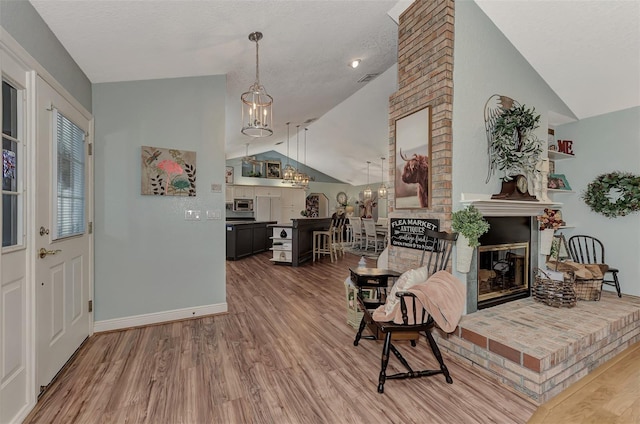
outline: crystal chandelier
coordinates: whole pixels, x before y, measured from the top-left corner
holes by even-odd
[[[367,161],[367,186],[363,193],[364,199],[367,200],[371,199],[372,197],[372,190],[369,185],[369,175],[370,161]]]
[[[273,134],[272,125],[272,110],[273,98],[267,93],[265,88],[260,84],[259,71],[259,41],[264,35],[260,32],[254,32],[248,35],[249,40],[255,42],[256,46],[256,79],[253,85],[249,86],[249,90],[241,95],[242,105],[242,127],[241,132],[248,136],[256,138],[269,136]]]
[[[289,141],[290,135],[289,128],[290,122],[286,122],[287,128],[287,163],[283,170],[283,183],[292,183],[294,178],[295,169],[290,165],[289,160]]]
[[[384,182],[384,171],[383,166],[384,168],[384,162],[385,158],[381,156],[381,171],[382,177],[381,184],[378,190],[378,196],[381,200],[382,199],[387,197],[388,191],[386,186]]]

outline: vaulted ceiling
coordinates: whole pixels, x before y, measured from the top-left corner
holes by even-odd
[[[367,85],[357,81],[369,74],[383,74],[397,61],[397,24],[393,19],[412,1],[382,0],[301,0],[295,1],[165,0],[120,1],[106,0],[29,0],[93,83],[222,74],[227,74],[226,153],[227,158],[245,155],[245,143],[251,141],[250,154],[274,150],[286,155],[286,135],[286,122],[309,127],[312,138],[314,124],[308,124],[321,117]],[[579,119],[640,105],[640,1],[634,0],[516,1],[475,0],[482,9],[573,111]],[[354,119],[349,125],[325,125],[321,143],[309,146],[308,165],[338,179],[355,185],[366,184],[365,161],[378,159],[387,152],[387,120]],[[255,81],[255,44],[248,40],[248,33],[260,30],[265,36],[260,42],[260,80],[274,98],[274,135],[265,139],[254,140],[240,134],[240,95]],[[385,115],[386,101],[383,105],[372,101],[356,113],[361,117]],[[357,145],[357,154],[337,156],[346,145]],[[355,58],[363,60],[359,68],[351,69],[346,65]],[[389,92],[366,94],[372,98],[387,99]],[[375,78],[371,88],[389,91],[388,84],[375,84]],[[381,174],[372,167],[372,183]]]

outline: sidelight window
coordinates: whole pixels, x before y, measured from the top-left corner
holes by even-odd
[[[55,194],[53,212],[54,239],[58,239],[83,234],[85,230],[85,132],[56,109],[54,109],[54,129],[55,147],[57,154],[57,159],[54,163],[53,181]]]
[[[20,246],[24,244],[23,229],[23,201],[24,196],[22,192],[23,184],[22,178],[23,172],[23,144],[20,139],[21,134],[19,130],[20,112],[20,103],[18,98],[20,91],[6,81],[2,81],[2,248]]]

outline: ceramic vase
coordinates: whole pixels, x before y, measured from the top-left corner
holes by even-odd
[[[456,243],[456,267],[459,272],[464,273],[468,273],[470,269],[472,258],[474,251],[474,247],[469,246],[468,238],[459,233]]]
[[[550,229],[544,229],[539,232],[539,253],[542,255],[549,255],[551,252],[551,248],[555,231],[556,230]]]

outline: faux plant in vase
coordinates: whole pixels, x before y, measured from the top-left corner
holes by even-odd
[[[463,209],[452,213],[452,230],[458,233],[458,238],[456,243],[457,271],[464,273],[469,272],[474,248],[480,245],[479,238],[489,230],[490,226],[478,209],[471,205]]]
[[[540,236],[539,247],[539,253],[545,255],[550,255],[553,241],[553,237],[556,230],[565,223],[557,212],[551,209],[545,208],[543,215],[537,216],[537,220],[539,223]]]
[[[529,196],[527,180],[528,176],[536,174],[542,151],[542,144],[534,132],[539,126],[540,115],[535,115],[535,108],[530,109],[505,96],[498,96],[498,107],[491,109],[485,108],[485,119],[488,139],[489,165],[489,171],[487,183],[497,168],[504,173],[501,193],[493,196],[494,199],[518,200],[536,200],[534,196]]]

